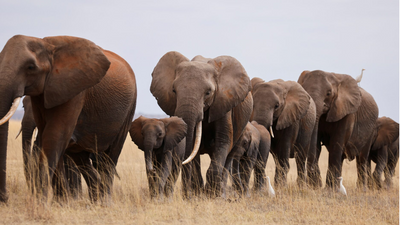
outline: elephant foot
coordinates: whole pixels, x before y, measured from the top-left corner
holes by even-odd
[[[8,195],[6,194],[0,194],[0,202],[3,203],[7,203],[8,201]]]

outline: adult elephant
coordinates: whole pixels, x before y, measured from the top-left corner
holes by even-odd
[[[186,140],[185,158],[189,157],[185,163],[195,158],[192,172],[192,163],[184,164],[182,176],[184,195],[190,198],[192,185],[197,194],[203,188],[203,181],[200,171],[200,157],[198,153],[202,154],[208,153],[212,161],[206,175],[207,181],[206,188],[211,195],[219,196],[221,192],[222,173],[227,155],[239,138],[250,117],[252,108],[252,98],[250,93],[251,87],[249,78],[244,68],[235,58],[228,56],[222,56],[212,59],[207,59],[201,56],[197,56],[191,61],[178,52],[167,52],[159,61],[152,74],[151,92],[164,112],[171,116],[177,116],[182,118],[188,126]]]
[[[233,184],[236,190],[240,195],[244,195],[250,198],[250,176],[253,169],[254,169],[254,191],[260,191],[264,188],[266,175],[265,170],[270,150],[271,140],[270,134],[266,128],[255,121],[248,122],[242,134],[232,150],[228,155],[225,165],[224,174],[224,185],[226,185],[228,176],[228,170],[232,173]]]
[[[56,171],[60,171],[59,177],[63,177],[63,157],[65,152],[69,152],[80,169],[88,185],[91,198],[96,201],[99,184],[101,195],[111,192],[115,167],[134,114],[136,103],[136,83],[134,74],[128,63],[115,53],[102,49],[90,41],[82,38],[63,36],[47,37],[42,39],[28,36],[16,35],[8,41],[0,54],[0,94],[1,98],[0,113],[0,149],[0,195],[2,201],[6,201],[6,152],[8,129],[8,121],[18,105],[20,97],[28,94],[31,98],[33,112],[38,131],[37,144],[41,151],[39,158],[38,178],[36,184],[37,191],[43,194],[44,199],[48,199],[49,184],[47,176],[51,179]],[[98,155],[96,163],[96,171],[88,158],[91,153]]]
[[[254,102],[253,114],[251,120],[263,125],[266,129],[270,128],[271,132],[274,136],[271,141],[271,151],[276,163],[276,169],[274,181],[276,186],[285,186],[287,182],[287,174],[289,170],[289,158],[296,158],[298,176],[297,182],[300,186],[306,183],[306,163],[310,142],[314,127],[316,118],[316,107],[314,101],[306,91],[297,83],[293,81],[284,81],[280,79],[266,82],[259,78],[254,78],[251,80],[253,89],[252,91]]]
[[[169,118],[157,119],[152,119],[141,116],[133,121],[129,132],[132,140],[138,147],[140,149],[144,151],[146,170],[150,194],[152,198],[158,197],[161,201],[165,196],[170,197],[173,193],[175,184],[179,174],[184,156],[185,150],[185,145],[184,140],[187,130],[187,125],[182,119],[174,116]]]
[[[381,179],[382,172],[386,173],[385,174],[385,184],[386,188],[390,188],[392,185],[392,178],[394,174],[396,165],[399,157],[399,145],[398,141],[399,137],[399,125],[400,124],[388,117],[379,117],[376,123],[377,133],[373,143],[371,147],[370,153],[368,158],[367,171],[369,175],[369,181],[368,183],[370,187],[382,188]],[[371,161],[375,162],[376,166],[374,171],[371,176]]]
[[[372,96],[358,85],[359,79],[355,79],[348,75],[326,72],[319,70],[313,71],[303,71],[298,80],[298,81],[311,96],[315,102],[317,115],[316,124],[314,130],[313,142],[308,159],[308,171],[311,183],[316,187],[322,186],[320,171],[318,165],[318,161],[321,149],[321,145],[325,145],[329,153],[329,157],[328,170],[326,178],[326,186],[335,190],[339,189],[339,180],[336,178],[341,177],[343,159],[348,158],[350,161],[357,157],[358,181],[358,186],[366,186],[366,164],[373,138],[376,132],[375,125],[378,115],[378,108],[376,103]]]
[[[31,100],[30,96],[25,96],[23,100],[24,115],[21,121],[21,129],[17,136],[22,134],[22,152],[23,158],[24,172],[27,184],[29,189],[33,190],[34,176],[34,169],[38,162],[39,152],[40,152],[37,146],[35,130],[36,129],[36,125],[33,114]],[[82,192],[81,178],[81,174],[72,159],[68,156],[68,152],[66,152],[63,158],[65,167],[64,167],[66,175],[65,178],[67,179],[68,187],[63,187],[63,182],[60,182],[59,178],[53,177],[53,188],[54,192],[58,197],[62,197],[66,195],[66,193],[75,198],[77,198]],[[35,141],[32,145],[32,138]]]

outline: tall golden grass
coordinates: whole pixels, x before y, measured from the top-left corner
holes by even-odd
[[[345,161],[343,169],[344,184],[348,193],[347,197],[323,190],[298,189],[295,183],[296,176],[296,167],[293,159],[290,160],[291,168],[288,176],[289,188],[276,190],[276,198],[270,198],[266,193],[254,194],[249,198],[235,200],[234,191],[230,187],[228,192],[230,201],[222,199],[211,199],[200,197],[188,201],[181,198],[180,191],[181,184],[179,179],[173,197],[162,202],[154,201],[149,198],[143,154],[128,137],[118,163],[117,170],[121,179],[115,179],[111,204],[94,204],[90,202],[86,186],[82,198],[59,202],[55,201],[50,205],[44,205],[37,202],[27,189],[23,171],[21,147],[21,138],[14,139],[20,127],[20,121],[11,121],[10,126],[7,162],[7,185],[9,196],[8,204],[0,204],[0,223],[7,224],[154,224],[399,224],[399,175],[397,166],[394,181],[394,188],[388,191],[361,191],[356,188],[356,169],[355,162],[349,162]],[[325,149],[320,159],[320,163],[323,179],[325,179],[328,157]],[[266,172],[273,179],[275,166],[271,156],[268,161]],[[202,169],[204,175],[209,162],[208,156],[202,156]]]

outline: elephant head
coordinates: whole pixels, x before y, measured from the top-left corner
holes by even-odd
[[[49,109],[62,104],[66,102],[84,90],[97,84],[105,75],[110,65],[110,62],[99,47],[90,41],[80,38],[66,36],[48,37],[42,39],[28,36],[17,35],[8,40],[0,54],[0,97],[1,95],[0,113],[0,135],[0,199],[5,201],[6,197],[5,182],[7,137],[8,133],[8,121],[17,108],[20,99],[23,95],[38,96],[42,96],[44,108]]]
[[[384,145],[389,145],[397,140],[399,136],[399,125],[400,124],[388,117],[379,117],[376,124],[377,130],[377,135],[375,140],[372,145],[371,150],[376,150],[381,149]]]
[[[130,128],[129,132],[133,142],[138,146],[138,148],[144,151],[145,155],[146,170],[149,172],[153,172],[153,151],[159,151],[157,150],[166,151],[171,150],[186,136],[187,126],[185,122],[180,118],[174,116],[169,118],[159,119],[152,119],[141,116],[133,121]]]
[[[248,122],[248,123],[243,131],[243,132],[232,151],[236,151],[240,156],[246,156],[250,158],[254,159],[258,156],[257,155],[259,148],[261,139],[259,131],[251,124],[253,123]]]
[[[226,115],[230,110],[244,100],[251,89],[250,82],[246,72],[242,66],[235,58],[228,56],[221,56],[213,59],[209,59],[199,56],[190,61],[184,56],[177,52],[167,52],[160,60],[154,69],[152,76],[152,81],[150,89],[152,93],[156,98],[159,105],[168,115],[181,117],[187,123],[188,127],[186,142],[186,156],[191,152],[194,146],[199,147],[201,138],[201,123],[203,120],[210,123],[219,119]],[[194,129],[196,129],[196,146],[194,140],[195,134]],[[194,151],[193,157],[198,152]]]
[[[357,84],[359,81],[348,75],[342,74],[330,73],[319,70],[313,71],[303,71],[298,80],[298,83],[302,85],[304,89],[308,92],[313,99],[316,105],[317,118],[320,118],[321,115],[326,114],[326,122],[334,122],[338,121],[347,115],[356,112],[361,103],[362,98],[360,89]]]
[[[291,126],[294,122],[299,120],[304,116],[308,109],[310,104],[310,97],[304,89],[297,83],[293,81],[273,80],[274,81],[265,82],[259,78],[252,78],[252,93],[254,101],[253,112],[251,119],[252,121],[256,121],[267,128],[276,123],[276,130],[281,130]]]

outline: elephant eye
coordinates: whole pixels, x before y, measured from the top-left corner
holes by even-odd
[[[205,93],[207,96],[211,94],[211,90],[209,90]]]
[[[162,132],[160,132],[157,134],[159,138],[160,137],[162,136]]]
[[[275,106],[275,109],[278,109],[279,105],[279,104],[278,102]]]
[[[172,91],[172,92],[176,94],[176,91],[174,87]]]
[[[36,65],[33,64],[29,64],[27,68],[29,70],[35,70],[36,69]]]
[[[331,91],[330,89],[327,93],[327,96],[330,96],[331,95]]]

